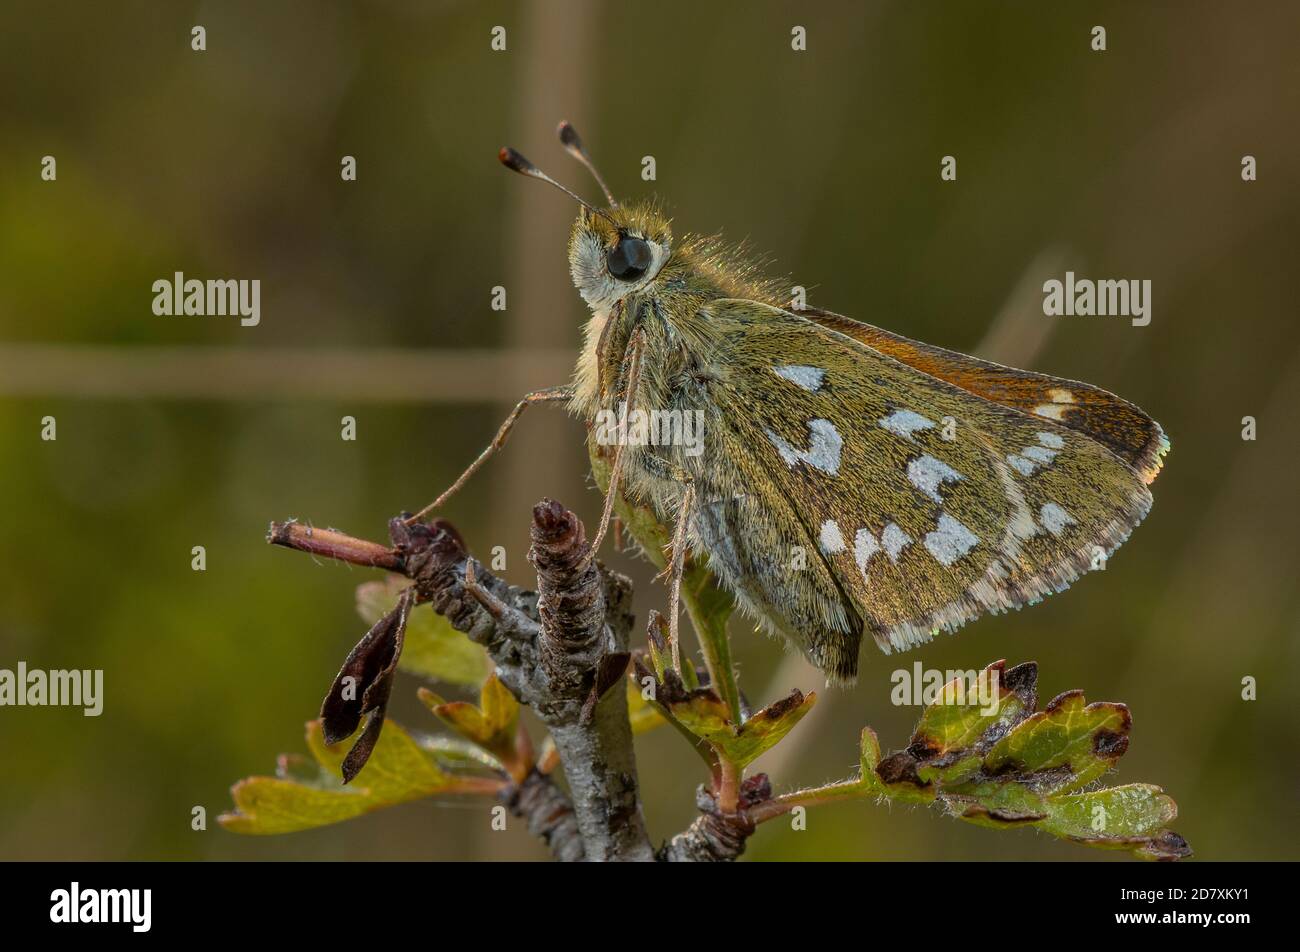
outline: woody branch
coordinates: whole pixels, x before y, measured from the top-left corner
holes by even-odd
[[[528,822],[530,830],[545,839],[556,859],[651,860],[655,858],[642,819],[627,705],[619,686],[628,662],[628,641],[632,623],[630,582],[587,557],[590,551],[581,522],[560,504],[545,500],[534,509],[530,558],[538,573],[538,590],[531,593],[496,578],[468,554],[456,530],[444,522],[406,525],[400,517],[389,523],[394,545],[386,547],[330,530],[317,530],[294,522],[272,525],[271,543],[357,564],[387,569],[412,579],[418,601],[427,601],[459,630],[488,650],[502,683],[544,721],[556,744],[571,793],[571,801],[542,774],[535,773],[507,794],[507,804]]]

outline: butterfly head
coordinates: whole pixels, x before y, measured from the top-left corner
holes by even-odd
[[[651,203],[625,207],[616,201],[592,162],[574,128],[568,122],[561,122],[557,131],[565,149],[591,171],[605,195],[609,206],[602,208],[594,206],[548,176],[515,150],[506,147],[500,151],[499,160],[512,170],[544,181],[560,189],[578,202],[580,208],[570,236],[569,249],[570,270],[576,288],[594,312],[608,311],[615,303],[628,295],[642,290],[654,281],[671,256],[671,230],[667,218]]]
[[[656,279],[671,255],[671,232],[667,219],[651,205],[611,208],[609,218],[581,209],[572,229],[569,245],[570,270],[575,286],[583,298],[593,310],[606,311],[616,302],[628,295],[642,290]]]

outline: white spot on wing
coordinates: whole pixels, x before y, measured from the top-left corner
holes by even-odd
[[[1053,403],[1051,404],[1041,404],[1035,407],[1033,412],[1039,416],[1057,421],[1062,421],[1069,406]]]
[[[781,437],[770,430],[766,430],[766,434],[770,441],[775,447],[783,460],[788,466],[792,467],[798,464],[801,458],[800,452]]]
[[[937,528],[925,536],[924,545],[939,562],[945,566],[951,566],[955,561],[963,556],[981,540],[960,522],[945,512],[939,516]]]
[[[783,438],[769,429],[766,435],[787,465],[793,467],[802,462],[831,475],[837,475],[843,441],[832,423],[824,419],[813,419],[808,424],[810,432],[809,450],[798,450]]]
[[[922,415],[906,409],[901,409],[895,411],[889,416],[878,421],[879,425],[901,437],[908,438],[916,431],[933,428],[935,423]]]
[[[892,562],[896,563],[903,549],[913,541],[909,535],[892,521],[883,529],[881,541],[885,550]]]
[[[908,476],[913,485],[936,502],[943,502],[936,489],[944,482],[953,482],[963,479],[962,475],[944,463],[927,454],[910,461],[907,468]]]
[[[773,368],[774,372],[780,377],[797,385],[810,392],[817,392],[823,384],[826,372],[822,369],[816,367],[803,365],[781,365]]]
[[[1036,464],[1032,461],[1016,454],[1008,454],[1006,457],[1007,461],[1012,467],[1025,476],[1032,475],[1036,468]]]
[[[1061,507],[1054,503],[1050,502],[1043,505],[1040,510],[1039,517],[1041,523],[1053,536],[1060,536],[1067,526],[1075,524],[1075,520]]]
[[[1072,404],[1076,402],[1074,395],[1070,390],[1061,388],[1054,388],[1048,390],[1048,397],[1053,403],[1062,404]]]
[[[1011,466],[1024,476],[1031,476],[1039,466],[1045,467],[1051,464],[1065,442],[1060,437],[1049,432],[1038,432],[1040,445],[1030,445],[1021,449],[1018,454],[1008,454],[1005,459]]]
[[[829,555],[837,554],[844,551],[846,547],[843,537],[837,523],[833,520],[827,520],[821,524],[819,540],[822,552]]]
[[[867,572],[867,565],[870,559],[880,548],[879,543],[867,529],[863,528],[856,531],[855,538],[854,554],[856,563],[865,580]]]

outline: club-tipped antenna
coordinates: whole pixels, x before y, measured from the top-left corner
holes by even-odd
[[[608,213],[590,204],[575,193],[542,171],[529,160],[516,150],[510,147],[503,147],[499,152],[498,157],[501,163],[513,171],[545,182],[555,187],[571,197],[591,213],[601,216],[617,229],[618,225]]]
[[[581,139],[576,130],[566,119],[558,124],[557,132],[561,142],[568,153],[584,165],[591,173],[606,197],[611,208],[617,208],[618,204],[607,184],[595,166]]]

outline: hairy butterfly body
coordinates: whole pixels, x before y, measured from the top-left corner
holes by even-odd
[[[650,506],[665,525],[677,525],[676,560],[684,547],[701,556],[763,629],[785,637],[833,680],[853,680],[864,634],[885,651],[906,649],[985,614],[1035,603],[1103,563],[1150,510],[1149,485],[1169,444],[1159,426],[1137,407],[1092,385],[1004,367],[913,341],[830,312],[790,308],[783,290],[714,238],[674,237],[667,219],[654,205],[620,206],[611,197],[607,209],[582,204],[569,241],[569,264],[575,285],[592,312],[573,384],[527,399],[561,399],[595,430],[600,419],[626,419],[634,412],[697,420],[703,446],[620,437],[610,492]],[[514,170],[552,181],[511,149],[501,159]],[[592,167],[572,128],[562,123],[561,137],[570,152]]]

